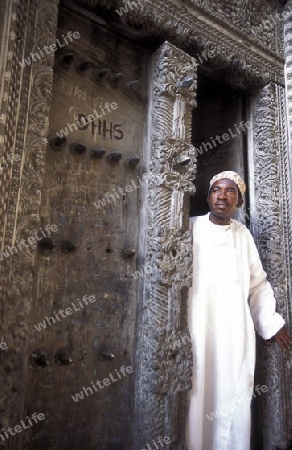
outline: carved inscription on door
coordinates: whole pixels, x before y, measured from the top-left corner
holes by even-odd
[[[41,212],[42,224],[57,225],[58,231],[39,241],[34,287],[35,297],[30,319],[30,352],[29,379],[26,400],[26,411],[42,412],[46,418],[41,427],[33,429],[27,443],[29,449],[131,449],[131,417],[134,381],[133,353],[137,295],[136,258],[138,251],[142,165],[141,163],[147,94],[146,72],[148,57],[147,51],[123,39],[104,27],[62,8],[58,37],[77,30],[81,36],[56,52],[53,95]]]

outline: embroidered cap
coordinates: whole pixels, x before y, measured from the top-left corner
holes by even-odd
[[[225,178],[229,179],[235,183],[238,187],[238,188],[242,195],[243,196],[246,190],[246,186],[244,182],[240,176],[236,172],[232,171],[224,171],[216,175],[211,179],[209,189],[210,189],[215,182],[221,179]]]

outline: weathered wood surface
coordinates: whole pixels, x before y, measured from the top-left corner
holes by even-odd
[[[130,237],[126,245],[137,243],[137,228],[128,221],[123,235],[116,224],[138,212],[138,190],[126,194],[133,203],[106,204],[106,215],[113,218],[107,222],[101,210],[89,209],[90,202],[94,202],[109,189],[115,189],[116,180],[125,180],[130,172],[124,166],[124,152],[136,154],[136,149],[124,146],[128,138],[116,139],[126,127],[113,129],[113,139],[103,139],[103,122],[89,125],[84,131],[74,131],[69,137],[89,147],[84,155],[80,146],[71,153],[68,144],[58,152],[46,145],[51,93],[53,86],[52,53],[23,68],[18,63],[31,52],[54,43],[58,10],[60,14],[58,37],[82,28],[86,49],[76,39],[73,46],[64,47],[56,58],[54,92],[52,105],[50,137],[73,120],[75,114],[89,114],[100,92],[105,92],[112,103],[119,96],[118,77],[109,81],[104,71],[104,81],[91,78],[96,69],[110,68],[112,73],[130,73],[130,63],[142,67],[128,79],[136,81],[148,60],[139,49],[127,65],[121,35],[127,35],[151,44],[153,52],[166,39],[178,47],[180,56],[185,52],[197,59],[201,70],[238,88],[252,94],[253,125],[248,144],[252,226],[269,276],[279,295],[279,307],[288,319],[291,315],[291,206],[289,160],[285,136],[284,90],[273,84],[264,89],[260,88],[271,81],[284,85],[283,67],[281,2],[260,0],[243,2],[239,0],[190,0],[184,1],[144,0],[119,18],[115,10],[125,4],[125,0],[74,0],[92,12],[85,27],[78,18],[76,26],[65,20],[67,14],[58,9],[58,0],[11,0],[1,3],[4,14],[0,29],[5,45],[1,47],[1,109],[0,132],[1,156],[20,155],[22,160],[17,161],[1,174],[0,229],[3,250],[51,221],[56,221],[61,230],[52,236],[55,248],[46,255],[33,246],[1,262],[1,337],[7,344],[7,350],[1,348],[1,427],[16,426],[27,415],[44,408],[50,419],[8,439],[3,445],[12,450],[43,448],[132,448],[129,430],[144,444],[152,441],[161,430],[172,433],[171,450],[181,449],[184,441],[185,392],[179,392],[181,380],[184,391],[188,388],[189,371],[178,373],[174,358],[169,359],[168,340],[186,336],[170,329],[176,323],[185,328],[187,286],[183,287],[181,294],[175,289],[161,299],[168,308],[169,327],[155,341],[156,321],[148,335],[155,355],[150,354],[146,339],[140,364],[143,386],[154,386],[156,378],[147,369],[161,364],[165,369],[159,373],[160,393],[136,398],[137,424],[130,424],[127,413],[135,409],[123,400],[134,401],[131,374],[124,379],[126,386],[115,382],[102,390],[113,388],[116,402],[104,395],[104,405],[111,403],[105,414],[95,403],[97,391],[75,404],[68,400],[101,376],[106,377],[116,362],[129,364],[133,362],[133,343],[128,336],[134,336],[131,320],[135,319],[134,285],[125,277],[135,270],[135,257],[126,261],[118,258],[116,249]],[[259,371],[271,387],[261,428],[265,450],[288,447],[291,440],[291,417],[289,382],[291,375],[289,356],[279,365],[280,356],[273,347],[263,353]],[[182,206],[182,192],[175,191],[171,203],[174,213],[167,207],[153,218],[154,231],[160,238],[147,243],[154,262],[160,259],[164,264],[163,282],[171,284],[173,276],[180,284],[181,265],[169,275],[167,269],[179,255],[177,248],[181,242],[175,233],[160,233],[159,223],[187,228],[188,210],[187,194]],[[176,139],[180,136],[180,128],[174,129],[173,112],[180,124],[178,100],[173,108],[166,102],[168,114],[164,115],[164,101],[155,110],[152,101],[135,96],[122,109],[127,118],[134,115],[140,128],[137,139],[141,148],[140,132],[144,134],[145,103],[154,114],[153,129],[165,130]],[[75,301],[98,290],[99,274],[102,278],[101,289],[106,295],[105,278],[107,274],[114,290],[120,276],[122,289],[106,303],[104,297],[39,332],[34,329],[35,324]],[[150,214],[149,204],[159,209],[159,202],[170,197],[164,190],[161,196],[161,175],[151,180],[150,204],[146,201],[139,231],[151,235],[143,220]],[[154,145],[153,165],[159,174],[161,167],[155,152],[166,154],[165,163],[172,169],[177,150]],[[98,359],[101,342],[116,344],[116,360],[105,362]],[[47,351],[39,363],[48,358],[51,366],[37,369],[31,363],[31,355],[37,350]],[[103,26],[96,14],[104,16],[119,33],[118,39],[100,32]],[[153,263],[147,290],[160,302],[158,289],[149,290],[160,278]],[[59,56],[78,47],[75,63],[67,57],[68,68],[62,66]],[[116,166],[108,166],[105,157],[116,150],[123,156]],[[109,323],[109,328],[94,330],[101,340],[91,344],[93,324]],[[120,123],[120,109],[109,113],[114,126]],[[89,157],[90,148],[99,149],[94,156],[102,156],[101,144],[107,150],[102,159]],[[289,46],[290,12],[286,17],[286,51]],[[155,79],[161,92],[153,90],[154,98],[160,98],[163,89],[158,73]],[[168,71],[177,75],[177,67],[186,68],[184,62],[177,65],[177,57]],[[137,326],[150,315],[141,306]],[[112,313],[109,305],[122,306],[124,315]],[[176,382],[175,391],[166,392],[169,381]],[[76,251],[71,253],[69,243],[62,244],[63,239],[77,245]],[[69,103],[58,103],[56,93]],[[127,341],[129,354],[121,354]],[[92,228],[88,232],[89,216],[93,218]],[[289,103],[290,87],[288,81],[286,94]],[[94,364],[101,368],[99,373],[94,373]],[[135,174],[146,167],[131,169]],[[133,49],[128,40],[124,48]],[[128,304],[124,296],[129,287]],[[95,63],[89,69],[87,59]],[[173,306],[181,296],[184,301]],[[86,277],[83,263],[89,268]],[[95,309],[99,301],[103,310]],[[72,90],[73,83],[81,86]],[[189,146],[182,146],[183,154]]]
[[[146,96],[146,70],[147,53],[104,28],[83,19],[62,9],[58,33],[59,42],[64,45],[68,30],[80,32],[80,38],[59,49],[55,58],[54,83],[50,119],[49,143],[47,150],[44,182],[41,207],[41,224],[56,224],[59,230],[51,236],[55,248],[38,251],[34,282],[35,288],[29,328],[29,354],[38,351],[46,351],[49,364],[46,368],[30,365],[25,403],[28,411],[38,410],[46,414],[41,429],[34,427],[28,448],[57,449],[131,449],[131,405],[133,400],[134,372],[121,374],[120,367],[133,367],[134,331],[137,301],[137,280],[131,275],[136,269],[136,258],[129,249],[138,253],[140,180],[142,168],[136,157],[142,155]],[[75,402],[71,396],[81,391],[83,387],[89,388],[83,399]],[[57,140],[56,133],[68,127],[66,142]],[[38,332],[33,325],[46,320],[46,328]],[[96,380],[110,379],[110,385],[98,387]],[[104,349],[111,350],[116,357],[101,356]],[[94,115],[94,121],[76,123],[89,115]],[[69,307],[73,308],[72,315],[57,313]],[[92,303],[82,299],[84,295],[95,296]],[[66,361],[66,354],[73,362]]]

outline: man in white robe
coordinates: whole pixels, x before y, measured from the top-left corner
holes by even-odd
[[[275,300],[272,288],[266,278],[253,238],[246,227],[230,217],[242,205],[245,185],[239,175],[231,171],[226,171],[212,178],[207,199],[211,212],[204,216],[190,218],[190,223],[193,230],[193,283],[189,291],[188,320],[192,343],[194,360],[192,381],[193,386],[189,396],[189,408],[186,431],[187,446],[188,450],[250,450],[250,405],[253,392],[255,357],[255,329],[265,339],[274,338],[285,352],[291,344],[283,319],[275,310]]]

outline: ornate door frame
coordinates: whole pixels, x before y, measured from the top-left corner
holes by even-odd
[[[282,315],[288,324],[291,334],[291,259],[292,253],[291,202],[290,185],[291,175],[289,171],[289,149],[287,141],[287,130],[285,88],[272,82],[253,95],[250,104],[250,118],[252,122],[252,127],[249,138],[249,186],[252,197],[250,203],[251,230],[256,242],[263,264],[273,288],[277,303],[277,309]],[[258,400],[263,431],[263,449],[268,450],[279,448],[288,449],[291,444],[291,419],[292,405],[289,384],[291,365],[288,354],[284,354],[276,344],[269,346],[260,339],[258,347],[257,363],[260,368],[257,372],[257,382],[268,387],[268,392]]]
[[[191,131],[192,109],[196,104],[197,61],[181,50],[166,41],[154,56],[150,98],[148,155],[149,165],[144,181],[144,194],[142,210],[148,213],[143,220],[141,258],[146,268],[146,276],[141,286],[139,298],[139,316],[137,321],[136,386],[135,407],[134,448],[142,448],[161,437],[170,439],[172,444],[171,448],[184,448],[184,428],[186,413],[186,394],[191,386],[190,382],[192,359],[190,338],[187,326],[187,296],[192,277],[192,238],[189,228],[189,195],[193,192],[196,167],[195,149],[191,143]]]
[[[249,139],[250,159],[251,225],[265,266],[277,296],[279,309],[288,320],[291,316],[291,183],[291,158],[287,147],[287,139],[283,60],[271,52],[265,56],[262,48],[252,49],[243,42],[236,42],[200,19],[189,11],[181,5],[170,2],[167,9],[163,0],[143,0],[143,4],[119,20],[126,33],[137,26],[169,40],[156,53],[153,64],[152,98],[149,113],[155,120],[150,119],[145,164],[143,206],[145,225],[142,231],[140,261],[148,266],[146,279],[141,281],[139,314],[137,321],[136,387],[134,437],[138,449],[158,436],[169,436],[172,441],[171,448],[184,449],[184,427],[186,391],[190,388],[191,354],[186,323],[186,301],[191,272],[191,237],[188,231],[188,195],[192,188],[195,165],[193,149],[190,142],[191,110],[195,105],[196,61],[191,56],[203,51],[215,50],[210,66],[218,69],[253,92],[250,115],[254,124]],[[12,0],[6,8],[3,36],[7,37],[7,45],[1,49],[4,56],[0,125],[0,141],[3,146],[3,155],[20,154],[22,159],[1,175],[1,224],[2,250],[33,231],[40,223],[39,212],[48,128],[49,107],[53,81],[53,53],[23,69],[18,62],[38,48],[55,42],[59,0]],[[33,289],[32,285],[36,250],[32,248],[1,262],[1,333],[9,348],[0,354],[3,370],[3,397],[1,422],[4,428],[23,419],[23,401],[28,362],[26,333]],[[263,424],[265,449],[271,450],[281,443],[285,449],[291,440],[292,407],[289,387],[291,364],[275,347],[262,349],[263,382],[269,387]],[[77,4],[93,10],[97,5],[108,10],[123,6],[122,0],[116,0],[111,5],[105,0],[75,0]],[[185,344],[174,352],[171,345],[175,339]],[[183,2],[196,9],[195,0]],[[288,13],[286,33],[288,37],[290,18]],[[274,405],[278,406],[280,414],[274,415]],[[15,445],[23,439],[20,433]]]
[[[2,148],[2,156],[8,160],[8,155],[20,155],[13,164],[1,173],[1,214],[0,221],[1,251],[13,246],[23,238],[31,235],[40,225],[40,206],[49,120],[49,108],[53,83],[53,73],[54,53],[48,54],[43,58],[23,67],[19,63],[32,52],[37,52],[39,47],[55,43],[59,0],[28,0],[24,2],[17,0],[9,1],[5,10],[2,47],[3,64],[1,69],[4,73],[1,89],[0,141]],[[33,294],[33,284],[35,268],[36,248],[32,246],[23,250],[18,254],[1,261],[0,273],[1,311],[1,336],[7,345],[7,350],[0,353],[2,371],[1,424],[4,429],[25,419],[24,402],[25,382],[30,361],[27,351],[28,322]],[[29,434],[22,433],[15,436],[13,443],[7,443],[13,449],[23,448],[23,440],[28,438]]]

